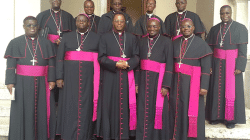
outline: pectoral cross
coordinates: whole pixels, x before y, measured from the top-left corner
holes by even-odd
[[[221,48],[223,45],[224,44],[222,40],[221,41],[221,42],[219,43]]]
[[[177,64],[179,64],[179,69],[183,63],[181,61]]]
[[[126,58],[126,55],[124,53],[120,56],[123,58]]]
[[[60,37],[61,32],[62,33],[59,29],[57,32]]]
[[[148,52],[147,56],[150,57],[151,56],[151,52]]]
[[[180,33],[180,27],[177,31],[177,35],[181,34]]]
[[[81,51],[80,46],[77,50],[76,48],[76,51]]]
[[[36,64],[34,63],[38,61],[33,58],[34,59],[29,61],[32,62],[33,67],[34,65]]]

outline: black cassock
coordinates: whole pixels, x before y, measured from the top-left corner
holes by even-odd
[[[236,60],[235,69],[241,70],[244,73],[247,61],[247,54],[248,34],[247,30],[245,26],[235,21],[234,20],[231,26],[225,36],[224,43],[221,48],[220,45],[221,40],[220,33],[220,26],[222,26],[221,33],[224,35],[230,24],[224,25],[220,23],[212,27],[206,40],[212,49],[234,50],[238,49],[238,54]],[[213,57],[212,68],[212,72],[209,91],[207,98],[206,105],[206,119],[210,121],[216,121],[214,120],[225,121],[225,94],[226,86],[225,88],[226,76],[226,63],[225,59],[221,59]],[[245,109],[243,79],[243,74],[242,73],[235,75],[235,87],[234,120],[230,121],[233,123],[245,124],[246,122],[245,113]]]
[[[92,120],[93,110],[93,83],[94,67],[93,62],[89,61],[83,61],[65,60],[65,53],[69,51],[75,51],[78,49],[78,45],[82,45],[80,47],[81,51],[92,52],[98,52],[99,36],[95,33],[91,31],[81,35],[78,31],[72,31],[72,32],[65,34],[59,46],[57,57],[56,72],[57,70],[56,76],[57,80],[62,79],[64,80],[64,84],[62,96],[63,101],[58,105],[62,108],[60,116],[61,118],[60,124],[58,125],[61,132],[61,138],[66,140],[81,139],[88,140],[86,139],[91,139],[92,133],[93,124]],[[77,35],[78,37],[78,44],[77,41]]]
[[[135,25],[133,33],[136,35],[141,36],[143,36],[147,34],[147,27],[146,29],[147,22],[150,18],[149,19],[149,15],[145,14],[147,15],[142,15],[138,20]],[[151,18],[156,18],[160,20],[161,29],[160,30],[160,34],[165,34],[166,32],[166,31],[163,21],[158,16],[154,15],[152,15]]]
[[[89,15],[90,21],[91,31],[95,32],[96,34],[98,30],[99,20],[100,22],[100,17],[96,15],[91,15],[90,17]]]
[[[138,100],[138,118],[136,134],[136,139],[139,140],[169,140],[170,136],[169,135],[169,107],[168,96],[165,96],[164,103],[162,119],[164,121],[162,122],[163,126],[162,129],[154,129],[156,102],[159,73],[154,72],[146,70],[136,71],[136,83],[139,87]],[[158,35],[152,39],[147,36],[141,39],[139,44],[140,48],[140,60],[150,60],[161,63],[166,63],[165,71],[162,84],[162,88],[167,88],[171,90],[171,86],[173,70],[173,56],[172,41],[168,38],[164,36],[160,36],[157,42],[156,41],[159,35]],[[148,40],[151,48],[153,45],[152,53],[150,57],[147,56],[149,50],[148,47]],[[154,42],[156,44],[153,46]]]
[[[139,50],[136,42],[136,37],[130,33],[126,32],[119,36],[118,33],[111,31],[103,35],[100,40],[99,47],[99,57],[98,59],[103,70],[102,83],[98,104],[97,132],[97,136],[102,136],[104,140],[114,139],[118,140],[119,139],[129,139],[129,136],[135,136],[135,131],[129,131],[129,119],[130,115],[129,110],[129,99],[128,76],[128,71],[135,69],[139,63],[139,56],[138,58]],[[125,51],[126,58],[131,58],[127,61],[130,67],[125,70],[123,70],[116,68],[116,62],[108,58],[108,56],[121,57],[122,53],[117,41],[114,36],[114,33],[122,48],[124,48],[124,34],[126,34]]]
[[[75,20],[71,14],[63,10],[58,11],[60,12],[55,13],[52,9],[48,9],[48,10],[42,12],[38,14],[36,18],[37,18],[39,26],[43,29],[48,26],[49,30],[48,34],[58,35],[57,31],[60,24],[60,31],[63,32],[59,35],[62,37],[64,33],[69,32],[70,32],[76,29]],[[57,46],[54,42],[54,46],[56,47]]]
[[[15,71],[18,65],[24,65],[31,66],[32,62],[29,60],[33,60],[32,55],[33,55],[37,44],[37,46],[35,58],[38,61],[33,65],[38,66],[48,66],[48,82],[55,82],[55,53],[52,47],[52,43],[43,37],[39,37],[38,42],[38,46],[37,43],[37,38],[32,41],[31,39],[26,36],[30,49],[28,47],[25,40],[25,34],[10,41],[4,56],[7,60],[6,78],[5,85],[11,84],[15,84],[15,100],[11,101],[10,123],[9,134],[9,140],[47,140],[47,120],[46,91],[45,76],[28,76],[18,75]],[[51,90],[50,97],[50,124],[49,129],[50,135],[50,139],[55,139],[55,126],[56,122],[55,109],[55,104],[54,95]]]
[[[111,11],[107,13],[103,15],[102,14],[98,27],[98,31],[96,32],[100,35],[102,35],[112,30],[113,26],[112,23],[114,15],[114,13],[115,12]],[[126,22],[125,20],[126,24],[125,31],[132,33],[133,31],[133,27],[132,20],[128,14],[124,13],[123,13],[125,16]]]
[[[178,14],[178,12],[175,12],[167,16],[164,23],[165,25],[166,31],[166,35],[172,38],[173,37],[177,35],[177,30],[179,29],[181,22],[184,18],[190,18],[193,22],[195,27],[194,34],[199,36],[206,31],[205,27],[200,18],[197,14],[189,11],[186,11],[181,14]]]
[[[174,82],[171,89],[169,102],[170,100],[170,138],[176,138],[174,139],[179,140],[196,139],[194,138],[188,138],[189,119],[188,115],[189,105],[190,87],[190,83],[191,77],[188,75],[182,73],[178,73],[174,72]],[[191,46],[190,44],[193,37],[189,38],[186,42],[181,43],[181,39],[184,40],[183,37],[177,39],[173,41],[174,57],[174,63],[180,63],[180,44],[181,46],[181,58],[185,57],[181,62],[188,65],[201,67],[201,71],[200,88],[208,90],[209,86],[210,71],[211,65],[211,57],[212,52],[210,48],[205,41],[203,41],[200,37],[194,36]],[[198,131],[196,140],[205,140],[205,116],[204,97],[199,95],[199,105],[198,116],[197,123],[198,121],[197,127]],[[191,47],[188,48],[189,44]]]

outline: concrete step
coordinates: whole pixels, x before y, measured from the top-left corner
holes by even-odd
[[[10,99],[10,95],[8,89],[6,88],[2,88],[4,89],[0,89],[0,93],[1,97],[0,95],[0,100],[9,100]]]
[[[0,117],[0,136],[8,136],[9,128],[9,117]]]
[[[3,117],[10,116],[10,112],[11,100],[0,100],[0,117]]]
[[[212,125],[210,124],[206,121],[206,134],[205,132],[206,138],[224,138],[237,139],[248,139],[250,140],[250,109],[246,108],[246,124],[236,124],[234,129],[227,129],[225,125],[223,124]]]

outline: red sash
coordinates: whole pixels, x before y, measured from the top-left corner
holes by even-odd
[[[199,106],[199,100],[200,86],[201,68],[202,67],[197,66],[193,66],[185,64],[182,64],[179,69],[179,64],[177,63],[175,63],[175,71],[176,73],[180,73],[188,75],[190,75],[191,79],[190,80],[190,87],[189,108],[188,112],[189,122],[188,137],[192,137],[196,138],[197,136],[197,122]]]
[[[164,76],[166,64],[164,63],[160,63],[155,61],[149,60],[141,60],[141,70],[146,70],[154,72],[159,73],[158,83],[157,92],[156,104],[155,117],[155,121],[154,128],[157,129],[162,129],[162,112],[163,110],[164,98],[161,93],[162,84]]]
[[[226,71],[225,88],[225,96],[226,100],[225,111],[225,119],[229,121],[235,120],[234,119],[234,111],[235,93],[235,77],[234,73],[236,64],[236,59],[238,56],[238,49],[232,50],[227,50],[219,49],[215,48],[214,51],[214,56],[215,58],[224,59],[226,62]]]
[[[179,39],[177,38],[184,36],[182,34],[172,37],[172,41],[177,40],[175,39]]]
[[[93,104],[94,102],[93,111],[93,116],[92,121],[95,121],[97,118],[97,113],[98,95],[99,90],[100,76],[100,66],[98,60],[98,53],[93,52],[77,51],[67,51],[64,58],[65,60],[76,61],[90,61],[94,63],[94,79],[93,84],[94,82],[94,87],[93,92],[94,90]]]
[[[128,75],[129,91],[129,100],[130,116],[130,120],[129,124],[130,126],[130,130],[136,130],[137,121],[136,108],[136,98],[135,85],[134,72],[135,71],[131,70],[129,72],[128,70]],[[126,61],[130,59],[131,58],[125,58],[110,56],[108,56],[108,58],[116,62],[120,61],[118,60],[122,60]]]
[[[48,138],[50,138],[49,123],[50,125],[50,94],[49,83],[47,79],[48,73],[48,66],[37,66],[25,65],[21,65],[17,64],[16,73],[17,75],[28,76],[43,76],[45,77],[46,91],[46,97],[47,113],[47,130]]]
[[[48,33],[47,39],[51,41],[52,43],[56,43],[55,40],[57,40],[61,37],[59,35],[49,34]]]

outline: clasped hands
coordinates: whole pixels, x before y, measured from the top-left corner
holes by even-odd
[[[123,60],[119,60],[116,64],[116,67],[122,69],[126,69],[130,67],[128,64],[128,62]]]

